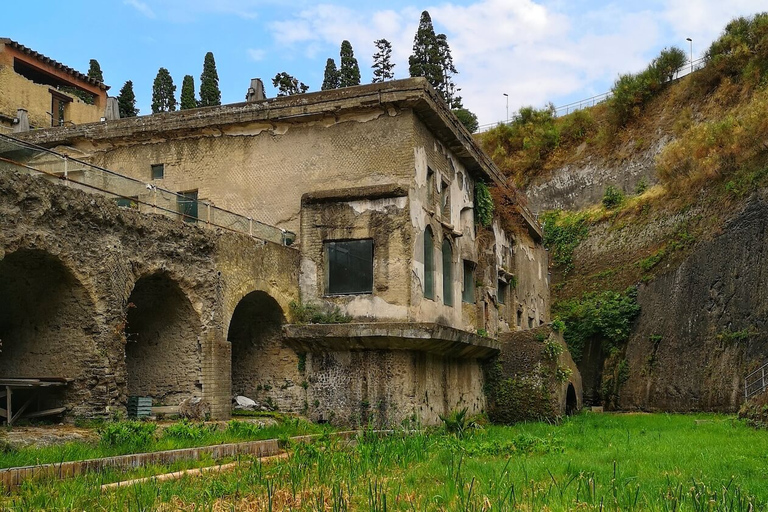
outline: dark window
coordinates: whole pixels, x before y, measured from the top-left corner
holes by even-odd
[[[453,253],[451,245],[448,239],[444,239],[442,247],[443,273],[443,303],[449,306],[453,306]]]
[[[424,296],[429,299],[434,299],[434,275],[435,271],[434,260],[434,241],[431,227],[428,226],[425,231],[424,238]]]
[[[500,279],[498,282],[497,299],[500,304],[506,304],[506,298],[508,291],[508,284],[504,281]]]
[[[198,190],[193,190],[195,191],[180,192],[177,198],[177,205],[178,211],[182,216],[183,221],[192,223],[196,223],[198,218]]]
[[[427,177],[427,207],[431,209],[434,205],[435,187],[435,175],[434,171],[430,168],[428,168]]]
[[[371,293],[373,289],[373,240],[361,240],[325,242],[328,274],[327,289],[327,294],[344,294]]]
[[[475,278],[474,273],[475,265],[473,261],[463,260],[463,286],[462,301],[468,303],[475,303]]]
[[[115,199],[117,206],[125,208],[138,209],[138,196],[129,197],[125,198],[121,197]]]
[[[164,164],[155,164],[151,165],[151,179],[155,180],[158,179],[163,179],[164,177]]]
[[[521,308],[518,308],[517,313],[517,325],[521,327],[522,327],[522,322],[523,312]]]

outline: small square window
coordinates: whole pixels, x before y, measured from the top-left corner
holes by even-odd
[[[360,240],[325,242],[325,250],[327,265],[327,294],[352,294],[373,293],[373,239]]]
[[[152,180],[163,179],[164,177],[164,164],[154,164],[152,165],[151,166],[151,178]]]
[[[463,260],[463,285],[462,300],[466,303],[475,303],[475,271],[474,273],[475,266],[474,262],[467,260]]]
[[[130,197],[119,197],[114,199],[118,207],[125,208],[134,209],[138,209],[139,205],[138,200],[138,196],[134,196]]]

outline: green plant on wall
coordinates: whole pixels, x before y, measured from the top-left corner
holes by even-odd
[[[477,221],[483,226],[488,228],[491,224],[493,219],[494,205],[490,191],[487,185],[481,181],[478,181],[475,186],[475,210]]]

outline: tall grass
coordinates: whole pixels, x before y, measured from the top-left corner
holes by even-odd
[[[768,505],[768,489],[765,479],[768,432],[753,430],[729,417],[713,415],[580,415],[558,426],[541,423],[473,430],[460,438],[438,432],[393,435],[385,438],[369,435],[350,445],[328,438],[315,445],[295,445],[292,458],[273,464],[242,464],[234,472],[137,486],[100,494],[98,474],[59,483],[36,481],[0,502],[0,506],[14,510],[48,509],[125,510],[181,509],[186,510],[475,510],[721,510],[735,511],[764,510]]]

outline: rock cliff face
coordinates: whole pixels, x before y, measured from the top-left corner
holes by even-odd
[[[743,400],[743,377],[768,358],[768,239],[765,234],[768,223],[768,200],[764,197],[755,197],[724,226],[722,235],[700,245],[679,267],[666,273],[639,289],[638,298],[642,311],[626,350],[631,375],[620,393],[620,407],[675,411],[712,410],[736,411]]]

